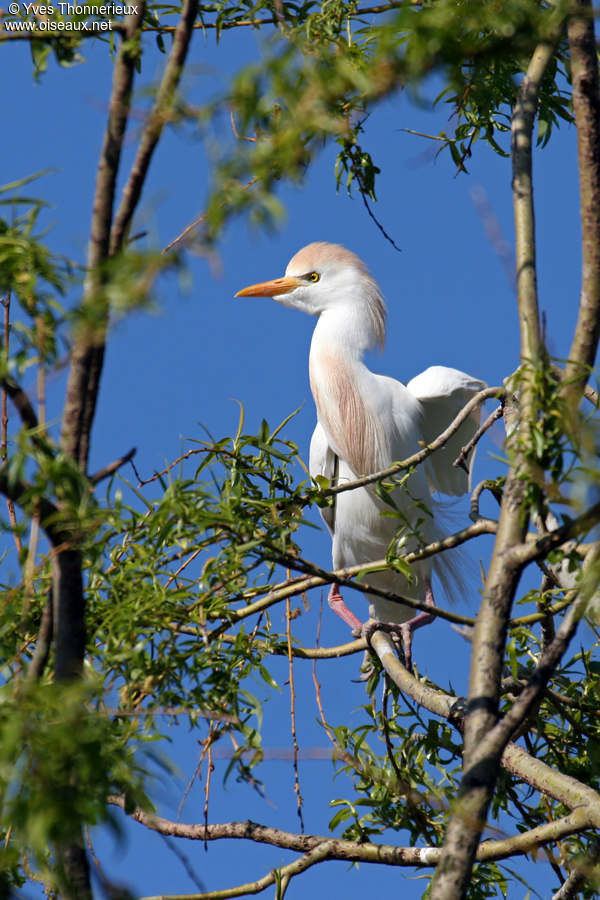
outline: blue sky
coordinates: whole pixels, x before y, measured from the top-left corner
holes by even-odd
[[[513,240],[509,161],[477,145],[468,176],[457,176],[448,156],[434,159],[435,145],[402,131],[405,127],[434,133],[447,126],[445,106],[432,112],[403,93],[381,105],[368,121],[365,143],[381,170],[375,213],[403,251],[399,253],[385,241],[367,215],[359,197],[336,193],[333,172],[335,149],[325,149],[302,186],[281,188],[288,215],[276,233],[265,235],[250,229],[242,219],[230,224],[219,246],[220,273],[203,258],[188,255],[189,285],[183,292],[174,276],[160,283],[155,314],[138,313],[115,325],[110,340],[93,438],[92,471],[137,445],[136,467],[146,476],[179,453],[183,440],[202,436],[203,425],[216,437],[234,432],[242,402],[248,431],[256,430],[263,416],[273,425],[301,406],[287,433],[307,453],[315,416],[306,373],[312,319],[266,300],[234,300],[235,291],[248,284],[283,274],[288,258],[313,239],[340,242],[361,255],[382,286],[390,311],[386,352],[370,357],[370,367],[405,381],[432,364],[450,365],[497,385],[518,363],[518,333],[514,292],[471,193],[478,190],[510,246]],[[48,167],[57,170],[40,181],[38,193],[54,205],[46,217],[52,248],[83,261],[95,174],[110,89],[111,65],[106,48],[89,41],[82,50],[87,62],[68,70],[51,63],[38,84],[33,82],[27,46],[4,44],[0,68],[4,90],[3,184]],[[566,356],[577,308],[579,281],[579,224],[574,130],[565,127],[535,159],[540,301],[545,312],[551,353]],[[153,162],[138,220],[163,247],[201,212],[207,195],[207,160],[202,144],[187,128],[167,133]],[[98,855],[109,876],[121,879],[139,895],[198,891],[161,840],[129,825],[124,845],[102,832],[95,837]],[[211,805],[211,822],[245,818],[297,831],[291,764],[282,760],[265,765],[266,802],[244,785],[219,786],[224,765],[218,763]],[[280,850],[241,843],[181,846],[208,890],[254,878],[292,857]],[[424,882],[404,879],[402,871],[363,866],[358,873],[337,862],[304,874],[288,891],[289,900],[343,890],[346,900],[398,888],[407,900],[422,896]],[[195,34],[186,89],[193,102],[202,102],[244,61],[254,59],[262,44],[260,35],[226,32],[217,48],[213,35]],[[414,652],[418,667],[438,683],[466,691],[468,647],[447,624],[438,623],[416,635]],[[334,721],[359,722],[358,708],[366,701],[363,687],[355,682],[358,658],[319,664],[325,707]],[[332,784],[332,765],[317,760],[300,763],[307,832],[327,833],[330,798],[344,796],[343,778]],[[173,725],[172,753],[182,774],[155,788],[160,813],[173,818],[197,759],[196,737]],[[296,663],[299,744],[305,748],[327,746],[317,725],[310,663]],[[288,693],[265,704],[265,746],[289,746]],[[498,425],[479,452],[476,480],[497,472],[503,429]],[[304,555],[329,566],[329,538],[324,530],[305,535]],[[544,897],[556,880],[543,861],[522,866]],[[325,612],[321,641],[335,645],[349,639],[344,624]],[[316,591],[298,626],[307,643],[314,640],[319,599]],[[143,91],[163,61],[156,53],[147,60],[134,105],[141,112],[146,103]],[[183,808],[182,821],[202,821],[203,794],[195,787]],[[64,375],[51,376],[50,419],[59,415],[63,399]],[[460,611],[474,613],[478,599],[475,581]],[[137,118],[127,139],[124,172],[133,152]],[[284,683],[287,663],[276,661],[272,672]],[[472,555],[487,558],[489,540]],[[366,614],[362,599],[355,597],[352,608]],[[526,889],[518,885],[510,897],[525,897]]]

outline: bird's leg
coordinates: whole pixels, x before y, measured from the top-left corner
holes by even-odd
[[[411,619],[399,626],[405,663],[406,668],[410,671],[412,667],[412,633],[417,629],[433,622],[436,617],[429,612],[421,611]],[[435,605],[430,581],[426,579],[425,586],[425,603],[429,606],[434,607]]]
[[[360,636],[362,630],[363,624],[347,606],[344,601],[340,593],[338,584],[334,582],[331,586],[328,597],[328,603],[331,609],[351,627],[354,636]]]

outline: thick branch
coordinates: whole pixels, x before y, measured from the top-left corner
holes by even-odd
[[[531,674],[528,682],[507,714],[499,721],[485,738],[483,751],[493,755],[502,751],[517,729],[532,711],[547,685],[552,673],[566,651],[581,619],[584,615],[590,600],[590,589],[585,580],[585,573],[598,562],[599,548],[597,548],[586,557],[582,574],[584,581],[580,592],[572,591],[574,601],[552,640],[542,654],[537,665]]]
[[[568,23],[568,35],[570,48],[574,114],[577,131],[582,241],[582,280],[578,320],[565,371],[565,391],[571,405],[576,408],[591,369],[594,365],[600,332],[600,86],[594,28],[594,13],[591,0],[572,0],[572,14]]]
[[[600,794],[586,785],[533,757],[517,744],[509,743],[499,759],[498,763],[537,790],[559,801],[572,810],[586,809],[586,819],[589,825],[600,827]],[[410,674],[399,660],[390,637],[381,630],[372,635],[370,643],[388,674],[401,691],[411,697],[415,702],[460,728],[460,713],[456,712],[457,698],[430,687]]]
[[[244,839],[285,849],[306,853],[324,845],[328,846],[327,858],[340,860],[400,866],[433,866],[439,859],[442,849],[435,847],[401,847],[370,842],[362,843],[316,835],[296,834],[249,821],[222,823],[210,825],[180,823],[146,812],[138,807],[130,816],[149,829],[168,836],[191,840],[208,841],[227,839]],[[495,860],[530,852],[544,844],[581,831],[591,826],[586,810],[578,809],[567,816],[531,830],[502,840],[482,842],[478,852],[478,860]],[[125,810],[124,797],[110,796],[109,803]]]
[[[97,172],[87,261],[88,273],[84,291],[83,306],[97,323],[95,329],[89,324],[82,324],[73,348],[63,416],[61,441],[64,449],[86,471],[90,437],[96,405],[104,354],[105,335],[109,310],[94,311],[94,307],[105,303],[101,295],[102,275],[100,269],[108,257],[114,198],[121,154],[128,118],[138,50],[134,41],[143,20],[145,5],[142,1],[136,6],[137,12],[127,17],[126,32],[115,63],[107,126]]]
[[[540,344],[540,331],[537,288],[532,168],[532,133],[537,107],[538,94],[541,81],[554,52],[554,43],[543,42],[536,48],[518,93],[513,113],[511,130],[513,171],[513,199],[515,223],[517,281],[521,340],[521,358],[530,362],[539,358]]]
[[[525,477],[530,474],[527,461],[516,442],[513,446],[511,467],[503,494],[497,536],[474,633],[469,686],[469,703],[465,726],[465,749],[463,761],[463,777],[455,808],[446,833],[443,856],[434,876],[431,893],[432,900],[455,900],[466,895],[478,845],[497,778],[500,759],[481,754],[482,740],[496,723],[505,644],[511,608],[521,569],[510,557],[511,548],[522,543],[527,527],[527,515],[523,505]],[[544,41],[536,48],[519,90],[513,114],[512,136],[514,209],[515,217],[518,299],[523,373],[520,426],[517,436],[529,427],[530,418],[535,414],[535,395],[530,364],[540,354],[540,331],[537,298],[531,156],[532,131],[541,81],[554,52],[554,45]]]
[[[34,430],[38,428],[38,420],[32,404],[26,393],[20,386],[15,379],[8,375],[4,375],[0,380],[0,387],[2,387],[10,398],[25,428],[30,430]]]

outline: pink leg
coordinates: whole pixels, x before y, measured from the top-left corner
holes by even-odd
[[[334,582],[331,586],[328,597],[328,603],[331,609],[351,627],[353,634],[361,635],[363,624],[346,605],[340,593],[338,584]]]
[[[399,626],[405,660],[405,666],[409,671],[412,667],[412,633],[417,629],[431,623],[435,620],[435,616],[428,612],[421,611],[416,616]],[[428,580],[425,585],[425,603],[429,606],[435,606],[431,584]]]

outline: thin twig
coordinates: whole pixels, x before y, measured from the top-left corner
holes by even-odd
[[[168,836],[160,834],[161,837],[168,848],[183,866],[189,878],[196,886],[200,891],[204,891],[205,887],[203,883],[199,878],[194,869],[189,859]]]
[[[455,467],[463,467],[465,471],[469,472],[466,462],[467,458],[472,450],[481,438],[498,419],[502,417],[503,411],[502,405],[499,405],[489,416],[476,432],[469,442],[462,448],[460,454],[454,461],[452,465]]]
[[[193,25],[193,30],[215,30],[224,31],[240,27],[260,28],[269,25],[279,25],[279,17],[262,17],[251,19],[237,19],[221,22],[199,22]],[[60,33],[40,29],[25,32],[0,30],[0,42],[5,41],[60,41]],[[362,16],[379,14],[399,8],[404,4],[400,2],[392,2],[378,6],[364,7],[347,13],[348,18],[358,18]],[[176,31],[177,26],[161,25],[145,25],[140,31],[150,33],[169,34]],[[106,42],[102,32],[88,30],[78,32],[78,39],[85,38],[92,38]],[[122,22],[115,20],[109,20],[111,31],[122,34],[126,31]],[[418,4],[413,0],[414,6]]]
[[[322,495],[326,497],[368,485],[397,474],[418,465],[426,459],[434,452],[443,447],[449,439],[470,416],[473,410],[491,398],[499,398],[504,395],[504,387],[493,386],[480,391],[473,396],[443,432],[434,440],[421,450],[383,470],[357,479],[339,484],[323,491]]]
[[[286,609],[285,613],[286,623],[286,633],[288,657],[289,684],[290,690],[290,716],[293,753],[294,789],[297,801],[297,813],[300,823],[301,832],[304,833],[304,824],[302,808],[303,804],[299,778],[298,757],[299,750],[297,736],[296,723],[295,694],[292,646],[291,623],[292,616],[290,598],[286,598]]]
[[[477,185],[471,189],[470,194],[472,201],[485,229],[487,238],[497,255],[499,259],[511,289],[516,292],[515,265],[514,254],[511,246],[508,241],[504,238],[500,224],[488,200],[487,194],[483,186]]]
[[[320,719],[326,733],[334,748],[338,749],[338,744],[327,722],[324,711],[321,694],[321,685],[318,679],[316,662],[318,657],[314,656],[312,664],[312,676],[315,689],[315,696]],[[321,650],[320,645],[320,636],[322,623],[323,605],[323,596],[321,595],[315,642],[315,651]],[[360,640],[365,646],[361,649],[366,649],[366,641]],[[351,652],[358,652],[354,650]]]
[[[137,448],[135,447],[123,456],[100,469],[97,472],[90,476],[90,481],[94,486],[104,479],[109,477],[125,464],[131,461],[137,452]]]
[[[200,225],[205,221],[207,214],[203,213],[192,222],[178,235],[173,239],[163,248],[162,253],[165,254],[185,239]],[[259,181],[255,176],[240,189],[242,192],[247,190]]]
[[[208,830],[208,819],[209,813],[210,791],[212,774],[214,770],[214,765],[212,751],[212,747],[214,739],[214,729],[213,722],[210,722],[209,733],[206,740],[205,747],[207,762],[207,769],[204,790],[205,799],[203,811],[205,835],[204,846],[206,851],[208,848],[206,834]]]

